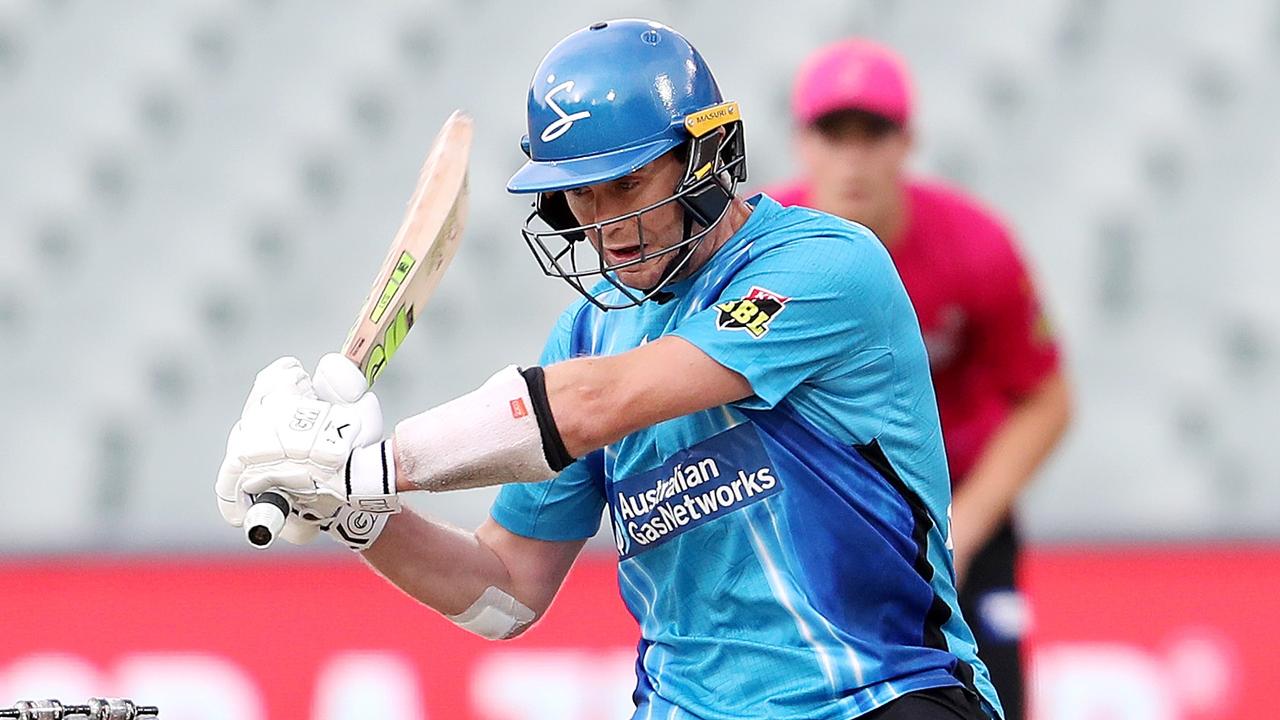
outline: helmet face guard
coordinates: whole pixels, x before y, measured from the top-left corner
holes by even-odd
[[[736,103],[726,103],[685,119],[684,124],[693,137],[685,145],[687,153],[684,175],[671,196],[645,207],[595,223],[580,224],[571,211],[563,190],[538,193],[521,233],[545,275],[561,278],[594,305],[604,310],[629,308],[655,298],[661,300],[663,289],[680,275],[699,246],[727,215],[738,184],[746,179],[745,146]],[[654,251],[646,246],[641,216],[675,202],[683,210],[683,237],[672,245]],[[635,222],[640,257],[611,265],[589,240],[602,240],[605,226]],[[669,258],[659,280],[650,288],[632,288],[619,281],[617,271],[665,257]],[[619,299],[605,299],[616,289]],[[602,279],[608,285],[597,289]]]

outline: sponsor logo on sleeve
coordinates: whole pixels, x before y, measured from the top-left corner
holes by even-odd
[[[626,559],[664,543],[683,533],[735,512],[782,491],[781,481],[753,426],[744,423],[705,440],[673,456],[657,469],[611,483],[609,499],[615,539],[621,560]]]
[[[778,294],[754,285],[748,294],[742,298],[718,304],[717,330],[744,330],[754,338],[761,338],[767,333],[774,318],[784,310],[790,298]]]

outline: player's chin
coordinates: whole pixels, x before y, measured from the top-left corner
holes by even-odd
[[[662,260],[651,260],[643,263],[622,268],[615,271],[618,280],[623,284],[632,289],[645,290],[654,286],[661,280],[663,268]]]

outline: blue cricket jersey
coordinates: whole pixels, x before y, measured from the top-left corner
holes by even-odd
[[[619,590],[640,626],[635,718],[849,720],[916,689],[960,685],[976,690],[993,717],[1000,707],[957,603],[947,534],[950,491],[942,439],[924,346],[914,312],[885,248],[868,229],[821,212],[783,207],[762,194],[745,224],[690,278],[669,287],[673,299],[605,313],[581,299],[562,315],[540,360],[544,365],[576,357],[619,353],[666,335],[679,336],[748,380],[755,395],[740,402],[660,423],[579,459],[552,481],[503,487],[491,511],[496,521],[516,534],[548,541],[594,536],[607,506],[619,555]]]

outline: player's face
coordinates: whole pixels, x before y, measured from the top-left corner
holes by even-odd
[[[566,191],[566,199],[576,219],[583,224],[603,222],[657,203],[671,196],[683,176],[684,164],[676,155],[668,153],[635,172],[613,181]],[[683,239],[683,211],[677,203],[671,202],[642,213],[639,217],[604,225],[602,232],[587,232],[588,238],[608,267],[640,259],[642,253],[650,255],[673,246]],[[668,254],[617,270],[618,279],[631,288],[646,289],[657,285],[667,268],[672,256]]]
[[[811,200],[819,209],[875,227],[897,205],[905,164],[911,145],[910,132],[883,119],[858,112],[839,112],[822,118],[800,131],[797,138],[798,152],[810,182]]]

